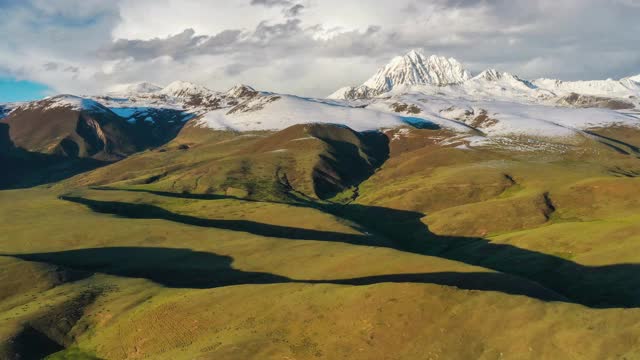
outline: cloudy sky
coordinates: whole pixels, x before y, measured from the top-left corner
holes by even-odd
[[[452,56],[463,62],[473,73],[492,67],[528,78],[550,77],[568,80],[583,79],[617,78],[640,73],[640,0],[272,0],[0,0],[0,86],[0,92],[11,84],[33,85],[39,92],[93,94],[108,90],[120,84],[148,81],[163,85],[177,79],[197,82],[221,91],[237,83],[246,83],[260,89],[311,96],[325,96],[341,86],[361,83],[394,56],[415,48],[430,54]]]

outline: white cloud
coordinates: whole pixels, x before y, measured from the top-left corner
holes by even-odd
[[[456,57],[476,72],[486,67],[495,67],[531,78],[543,76],[569,79],[618,77],[640,73],[640,7],[637,0],[399,0],[238,0],[218,1],[196,0],[120,0],[108,2],[96,0],[27,0],[14,2],[0,1],[4,21],[0,25],[0,33],[9,34],[0,45],[0,67],[15,76],[42,82],[60,91],[80,93],[99,92],[116,84],[147,80],[162,84],[178,79],[196,81],[219,90],[239,82],[270,90],[322,96],[343,85],[360,83],[391,57],[412,48],[422,48],[428,52]]]

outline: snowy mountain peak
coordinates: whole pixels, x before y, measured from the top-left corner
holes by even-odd
[[[425,56],[417,49],[411,49],[407,54],[406,52],[405,57],[416,60],[416,61],[421,59],[421,58]],[[402,57],[401,55],[400,58]]]
[[[111,90],[108,94],[119,96],[132,96],[146,94],[151,94],[159,92],[163,88],[155,84],[148,82],[140,82],[138,83],[126,84],[115,86]]]
[[[475,79],[482,79],[490,81],[496,81],[502,79],[506,77],[510,78],[514,78],[514,76],[508,73],[504,72],[500,72],[495,69],[487,69],[481,73],[476,76]]]
[[[431,85],[442,86],[461,83],[471,78],[470,74],[457,59],[433,55],[428,57],[417,50],[412,50],[406,54],[392,59],[390,63],[380,69],[373,77],[366,81],[363,85],[372,89],[378,93],[388,92],[398,85]]]
[[[101,104],[91,99],[81,97],[73,95],[63,94],[44,98],[41,100],[23,104],[18,108],[25,109],[33,109],[48,110],[62,108],[78,111],[108,112],[109,110]]]
[[[126,87],[126,90],[131,93],[154,93],[159,91],[163,88],[155,84],[148,82],[139,82],[141,83],[132,84]]]
[[[226,95],[233,98],[242,98],[254,96],[257,92],[255,89],[247,85],[242,84],[238,84],[226,92]]]
[[[188,97],[202,95],[207,95],[212,93],[212,91],[204,86],[189,82],[183,81],[174,81],[161,90],[160,92],[165,95],[177,97]]]
[[[492,68],[486,70],[474,77],[455,59],[434,55],[426,56],[418,50],[412,50],[404,55],[393,58],[388,64],[378,70],[376,74],[362,85],[344,87],[329,95],[328,99],[347,100],[371,100],[383,94],[387,96],[396,96],[414,92],[472,98],[486,98],[537,102],[548,101],[575,93],[584,95],[614,98],[631,99],[635,104],[640,97],[640,74],[618,80],[566,81],[542,78],[532,81],[526,80],[507,72],[502,72]]]
[[[517,76],[507,72],[501,72],[495,69],[491,68],[484,71],[470,80],[474,81],[479,82],[479,81],[498,82],[506,86],[509,86],[515,88],[523,88],[521,87],[532,89],[537,88],[531,82],[522,79]]]

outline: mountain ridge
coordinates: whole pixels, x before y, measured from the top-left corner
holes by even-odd
[[[640,95],[640,75],[628,77],[617,80],[598,80],[566,81],[554,79],[541,78],[533,80],[522,79],[516,75],[490,68],[483,71],[479,75],[472,76],[458,60],[435,55],[427,56],[418,50],[412,50],[404,55],[393,58],[388,64],[382,67],[369,79],[359,86],[350,86],[342,87],[327,97],[331,99],[350,100],[359,100],[373,98],[400,88],[404,91],[410,91],[409,87],[422,86],[447,87],[457,86],[462,87],[471,82],[485,81],[489,82],[504,81],[507,87],[512,86],[518,88],[523,85],[532,89],[537,89],[549,92],[553,96],[565,96],[571,93],[577,93],[594,96],[608,96],[622,98]]]
[[[247,132],[252,131],[278,131],[297,124],[327,123],[346,126],[358,131],[382,131],[393,128],[444,129],[451,132],[460,146],[505,146],[505,138],[523,137],[567,144],[582,140],[591,128],[640,127],[640,85],[634,81],[638,76],[626,78],[622,81],[564,82],[559,80],[541,79],[529,81],[507,72],[490,68],[474,76],[455,59],[438,56],[426,56],[416,50],[395,58],[365,83],[373,86],[344,87],[328,99],[310,98],[257,90],[247,85],[237,85],[226,91],[214,91],[203,85],[185,81],[175,81],[164,87],[145,82],[124,86],[122,93],[82,97],[64,94],[44,101],[12,105],[8,109],[36,107],[43,111],[41,121],[46,122],[46,111],[59,107],[80,111],[112,113],[125,122],[156,133],[163,128],[176,129],[185,125],[215,131]]]

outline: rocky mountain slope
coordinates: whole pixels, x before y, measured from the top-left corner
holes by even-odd
[[[9,127],[9,139],[15,146],[31,152],[60,155],[75,158],[94,158],[100,160],[117,160],[136,152],[165,142],[174,136],[182,125],[181,116],[173,119],[158,115],[149,120],[133,116],[125,118],[95,100],[68,95],[60,95],[43,100],[24,104],[13,109],[1,122]]]

